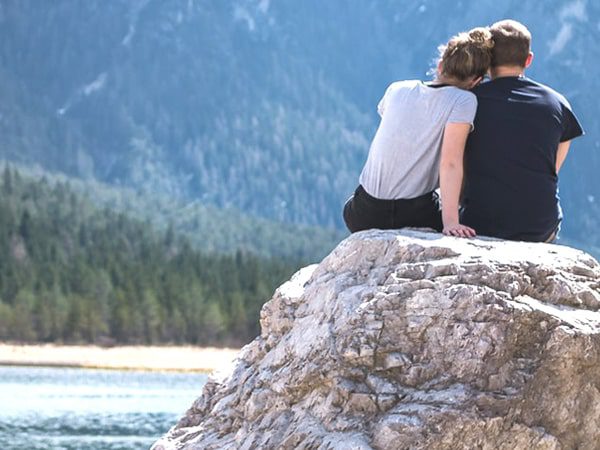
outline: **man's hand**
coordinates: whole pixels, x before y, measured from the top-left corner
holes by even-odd
[[[468,238],[476,237],[476,233],[475,230],[465,225],[458,223],[454,223],[452,224],[444,225],[443,232],[444,235],[451,236],[459,237]]]

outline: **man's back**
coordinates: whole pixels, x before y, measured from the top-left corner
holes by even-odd
[[[545,241],[557,227],[562,217],[557,190],[556,156],[559,143],[570,140],[583,133],[565,98],[549,88],[524,77],[499,77],[472,90],[478,98],[478,107],[474,125],[475,129],[468,139],[465,155],[465,182],[462,223],[475,228],[478,234],[516,240]]]

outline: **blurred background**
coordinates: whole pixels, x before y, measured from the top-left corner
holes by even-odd
[[[276,287],[302,265],[320,261],[346,234],[341,215],[342,204],[355,187],[379,120],[375,108],[389,82],[400,79],[427,79],[439,45],[457,32],[510,17],[523,22],[532,31],[535,60],[527,75],[565,94],[587,133],[575,141],[559,180],[565,218],[561,242],[600,256],[600,122],[597,98],[600,82],[594,71],[600,59],[600,2],[581,0],[558,1],[488,0],[459,1],[409,0],[0,0],[0,340],[24,343],[155,344],[186,344],[240,347],[258,334],[258,311]],[[172,424],[164,419],[146,429],[147,441],[101,440],[97,448],[141,448]],[[77,438],[29,448],[81,448]],[[97,434],[84,427],[79,436]],[[40,380],[61,378],[43,373]]]

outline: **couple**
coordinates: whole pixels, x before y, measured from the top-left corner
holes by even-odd
[[[530,50],[531,35],[524,25],[512,20],[504,20],[486,28],[477,28],[452,38],[441,48],[435,81],[401,81],[390,84],[378,106],[381,121],[373,141],[355,193],[345,204],[343,214],[346,225],[351,232],[373,228],[430,227],[452,236],[473,237],[477,234],[505,239],[538,242],[551,242],[556,238],[562,217],[557,188],[558,172],[567,154],[571,140],[584,133],[565,98],[553,90],[524,76],[525,69],[531,64],[533,56]],[[438,186],[441,194],[441,214],[439,207]],[[487,73],[492,80],[481,83]]]

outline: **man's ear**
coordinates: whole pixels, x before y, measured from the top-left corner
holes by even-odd
[[[472,79],[469,85],[468,89],[471,89],[478,85],[483,79],[483,76],[479,76],[479,77]]]
[[[528,68],[530,66],[533,60],[534,56],[533,52],[529,52],[528,56],[525,62],[525,66],[523,67]]]

